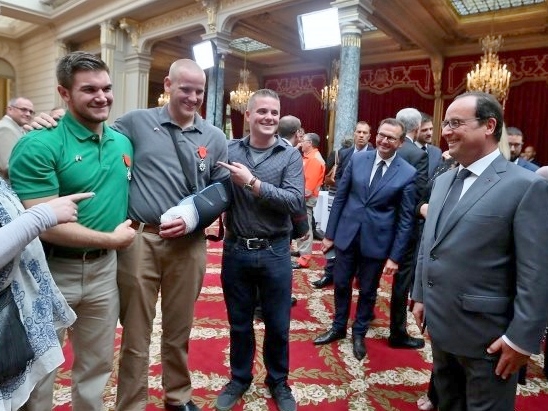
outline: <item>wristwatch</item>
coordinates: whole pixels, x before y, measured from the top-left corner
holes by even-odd
[[[257,180],[257,177],[253,176],[251,180],[243,185],[243,188],[249,191],[253,191],[253,189],[254,185]]]

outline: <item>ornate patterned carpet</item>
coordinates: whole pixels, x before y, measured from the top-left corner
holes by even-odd
[[[353,411],[378,410],[406,411],[417,410],[416,401],[426,390],[432,361],[429,341],[424,349],[416,351],[390,349],[387,345],[390,279],[383,277],[375,313],[376,317],[367,335],[368,356],[360,362],[353,357],[350,339],[317,348],[311,341],[330,325],[333,311],[333,289],[315,290],[309,284],[321,276],[324,261],[315,243],[315,257],[310,269],[295,271],[293,292],[299,301],[292,311],[290,357],[291,372],[289,382],[301,410]],[[220,256],[222,251],[220,242],[209,245],[209,262],[203,290],[198,302],[190,350],[190,364],[193,371],[193,401],[204,410],[213,410],[216,397],[227,380],[229,347],[228,326],[220,281]],[[538,354],[529,363],[527,385],[518,387],[517,411],[548,411],[548,383],[542,373],[543,357]],[[266,373],[262,357],[263,324],[258,320],[255,327],[258,345],[254,374],[256,378],[250,389],[233,409],[237,411],[256,411],[277,410],[263,382]],[[160,318],[156,318],[154,327],[149,378],[149,404],[146,411],[163,410],[160,356]],[[70,366],[72,358],[70,348],[66,345],[65,352],[67,360],[57,379],[54,411],[70,411]],[[114,372],[105,393],[105,405],[108,410],[114,410],[117,372],[117,357]],[[418,336],[418,329],[414,325],[409,328],[413,335]],[[116,344],[118,349],[121,340],[117,337]]]

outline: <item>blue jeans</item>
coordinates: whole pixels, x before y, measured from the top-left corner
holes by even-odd
[[[230,327],[230,363],[232,380],[243,387],[249,386],[253,378],[252,372],[255,349],[255,338],[253,326],[254,310],[258,289],[265,328],[263,355],[267,373],[265,383],[271,387],[287,381],[289,369],[289,336],[291,301],[292,273],[289,236],[271,241],[269,248],[250,250],[233,239],[225,239],[222,262],[221,279]]]

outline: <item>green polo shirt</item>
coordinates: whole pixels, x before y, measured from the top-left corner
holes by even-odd
[[[56,195],[62,196],[82,192],[95,192],[94,197],[80,201],[78,205],[78,222],[84,226],[98,231],[109,232],[126,219],[128,202],[129,184],[129,172],[132,165],[133,151],[130,141],[123,135],[113,130],[105,122],[101,138],[78,122],[69,112],[59,122],[58,128],[36,130],[25,135],[14,148],[9,164],[11,184],[22,201]]]

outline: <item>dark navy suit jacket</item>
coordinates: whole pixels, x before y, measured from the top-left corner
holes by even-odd
[[[359,232],[360,238],[360,252],[362,256],[377,259],[389,258],[398,263],[401,261],[414,227],[414,213],[416,190],[415,182],[417,171],[397,154],[372,193],[369,184],[376,156],[376,150],[373,151],[361,151],[352,155],[337,188],[326,230],[325,237],[334,240],[335,247],[345,251]]]
[[[352,145],[351,147],[340,150],[338,156],[339,156],[337,172],[335,177],[337,182],[341,179],[345,169],[348,164],[351,157],[355,149],[355,145]],[[368,143],[364,150],[369,151],[375,149],[372,145]]]
[[[430,180],[433,176],[436,169],[443,163],[442,158],[442,152],[440,148],[431,144],[427,144],[428,164],[428,177]]]
[[[520,157],[518,160],[517,165],[529,170],[535,172],[539,167],[529,161],[524,159]]]

